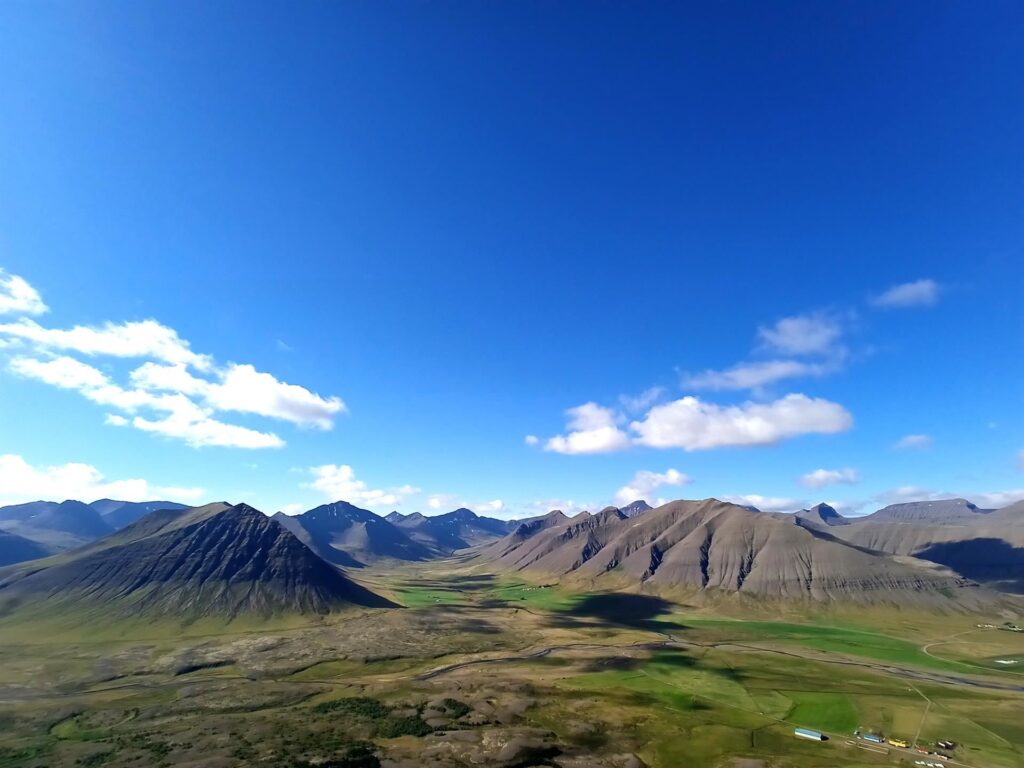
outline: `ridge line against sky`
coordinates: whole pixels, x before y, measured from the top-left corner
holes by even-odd
[[[770,5],[571,3],[409,5],[258,5],[241,14],[226,5],[0,4],[0,352],[0,502],[47,497],[123,496],[245,501],[267,512],[303,510],[339,498],[380,511],[439,513],[461,505],[504,517],[597,508],[629,498],[720,497],[775,510],[829,501],[842,512],[865,512],[890,501],[960,494],[986,508],[1024,494],[1024,58],[1022,6],[904,3],[896,7],[799,3],[783,14]]]

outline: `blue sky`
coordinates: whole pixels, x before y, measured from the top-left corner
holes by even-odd
[[[247,501],[271,513],[343,498],[379,510],[442,512],[461,504],[504,516],[597,506],[628,498],[729,497],[780,510],[828,499],[857,510],[911,497],[960,494],[989,505],[1024,497],[1024,308],[1024,53],[1020,4],[745,4],[403,3],[123,4],[74,2],[0,5],[0,500],[93,495]]]

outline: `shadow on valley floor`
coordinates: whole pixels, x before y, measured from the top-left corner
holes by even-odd
[[[687,626],[671,620],[659,618],[677,607],[674,603],[656,596],[618,593],[595,593],[582,596],[570,606],[551,614],[553,626],[564,628],[612,626],[662,633],[685,630]]]

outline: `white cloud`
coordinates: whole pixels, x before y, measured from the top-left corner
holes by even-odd
[[[282,382],[269,374],[257,371],[252,365],[233,365],[226,370],[220,384],[211,387],[207,399],[215,408],[256,414],[289,421],[299,425],[311,426],[324,430],[332,429],[334,416],[346,410],[344,403],[338,397],[324,398],[300,386]]]
[[[525,436],[524,441],[526,445],[531,446],[535,446],[540,442],[538,436],[530,434]]]
[[[456,501],[457,497],[451,494],[433,494],[428,498],[427,503],[432,510],[449,510],[456,508]]]
[[[598,505],[592,502],[578,501],[570,499],[544,499],[530,502],[523,506],[523,511],[527,517],[544,515],[555,510],[560,510],[567,516],[571,517],[585,511],[596,509]]]
[[[89,400],[133,414],[142,409],[150,409],[164,414],[163,418],[154,419],[136,415],[131,421],[117,414],[109,414],[104,418],[107,424],[118,426],[130,424],[137,429],[183,440],[193,447],[213,446],[249,448],[279,448],[285,444],[277,435],[222,422],[212,417],[212,409],[202,407],[185,395],[178,393],[154,393],[141,389],[124,389],[110,382],[107,376],[97,369],[72,358],[63,356],[48,360],[20,357],[14,358],[10,364],[11,370],[22,376],[36,379],[62,388],[76,390]]]
[[[652,408],[643,420],[632,422],[631,427],[638,435],[636,443],[657,448],[681,448],[687,451],[701,450],[727,446],[769,445],[794,436],[813,433],[834,433],[848,430],[854,421],[848,411],[837,403],[800,394],[790,394],[769,403],[750,402],[733,406],[722,406],[704,402],[692,396]]]
[[[545,450],[568,454],[584,454],[609,452],[624,449],[630,445],[629,437],[616,425],[616,415],[612,409],[590,402],[570,409],[566,412],[569,417],[567,435],[559,435],[551,438],[546,442]]]
[[[198,397],[214,410],[250,413],[288,421],[299,425],[328,430],[333,426],[333,416],[347,409],[339,397],[324,398],[300,386],[280,381],[270,374],[257,371],[253,366],[233,364],[214,374],[221,380],[211,381],[193,376],[183,364],[163,365],[149,362],[131,372],[131,382],[142,389],[170,391]]]
[[[662,486],[680,486],[688,484],[693,481],[689,476],[675,469],[671,468],[662,473],[643,470],[637,471],[632,480],[616,492],[614,501],[617,506],[623,506],[640,499],[650,502],[656,500],[652,498],[653,492]]]
[[[208,416],[205,411],[179,394],[178,404],[168,415],[161,419],[150,419],[139,416],[134,417],[131,423],[136,429],[182,440],[194,447],[214,446],[253,449],[284,447],[284,441],[275,434],[223,422]]]
[[[488,515],[505,511],[505,503],[500,499],[496,499],[477,502],[469,502],[461,500],[459,496],[452,494],[433,494],[427,498],[427,505],[431,510],[444,513],[461,508],[467,508],[481,515]]]
[[[759,362],[741,363],[724,370],[709,370],[684,378],[683,386],[695,389],[720,390],[732,390],[755,389],[783,380],[793,378],[822,376],[835,370],[835,364],[819,363],[812,363],[794,360],[773,360]]]
[[[187,341],[180,338],[176,331],[151,319],[138,322],[107,323],[100,327],[76,326],[67,330],[45,328],[32,320],[23,319],[16,323],[0,324],[0,334],[32,342],[39,348],[50,350],[72,350],[88,356],[108,356],[122,358],[151,358],[172,364],[181,363],[190,365],[199,370],[208,370],[213,362],[210,357],[192,352]]]
[[[292,503],[283,506],[280,511],[286,515],[292,516],[302,514],[306,509],[302,504],[296,503]]]
[[[911,450],[928,448],[932,445],[933,440],[929,435],[923,434],[908,434],[899,439],[893,446],[894,449],[901,450]]]
[[[48,309],[37,290],[21,277],[16,275],[8,275],[4,270],[0,269],[0,314],[26,314],[37,315],[45,313]]]
[[[806,507],[806,502],[800,500],[782,497],[770,497],[754,494],[726,496],[720,500],[743,506],[752,506],[763,512],[793,512]]]
[[[757,333],[763,347],[784,354],[797,355],[824,354],[832,352],[836,343],[842,335],[842,328],[836,319],[824,313],[819,312],[810,314],[794,316],[781,319],[772,326],[759,328]]]
[[[109,413],[104,417],[107,425],[126,426],[183,440],[193,446],[230,446],[248,448],[274,448],[285,444],[276,434],[227,423],[214,417],[219,411],[253,414],[326,430],[332,428],[334,418],[347,409],[339,397],[324,397],[300,386],[284,382],[250,365],[233,363],[223,367],[216,366],[211,356],[197,353],[174,330],[154,320],[57,329],[47,328],[26,317],[13,322],[0,324],[0,347],[30,347],[32,354],[13,357],[8,366],[15,374],[79,393],[91,401],[133,415],[130,421],[123,414]],[[7,278],[0,270],[0,313],[11,307],[25,311],[46,309],[33,289],[18,277]],[[81,355],[121,358],[150,358],[129,373],[129,388],[115,383],[108,374],[69,355],[57,354],[71,350]]]
[[[330,501],[343,500],[355,505],[372,509],[391,508],[398,506],[409,496],[419,493],[420,489],[407,485],[386,490],[369,488],[366,483],[356,478],[353,468],[349,465],[338,465],[328,464],[309,468],[314,480],[306,486],[321,492]]]
[[[187,369],[186,364],[162,364],[151,362],[147,362],[132,371],[129,378],[132,384],[141,389],[149,390],[177,392],[188,395],[205,395],[211,385],[209,381],[193,376]]]
[[[0,455],[0,504],[8,504],[39,500],[56,500],[75,499],[88,502],[101,498],[111,498],[125,501],[168,500],[192,502],[200,499],[205,493],[204,489],[153,485],[143,479],[107,480],[96,467],[81,463],[70,463],[52,466],[32,466],[22,456],[15,454]]]
[[[818,469],[801,476],[800,481],[803,486],[810,488],[820,488],[836,484],[854,484],[860,481],[860,474],[856,469],[848,468],[840,469]]]
[[[11,360],[9,366],[11,370],[21,376],[38,380],[65,389],[77,390],[102,388],[109,384],[109,379],[104,373],[94,367],[69,357],[63,356],[48,360],[42,360],[25,357],[16,357]]]
[[[898,308],[933,305],[937,302],[940,291],[938,283],[931,279],[922,279],[894,286],[872,299],[874,305],[887,308]]]
[[[630,413],[641,412],[647,409],[660,399],[664,392],[664,388],[657,386],[648,389],[635,396],[621,395],[619,400],[625,410]]]

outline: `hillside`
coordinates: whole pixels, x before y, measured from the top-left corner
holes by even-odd
[[[0,570],[0,606],[11,608],[36,601],[48,601],[74,607],[100,606],[113,613],[157,615],[188,619],[210,616],[232,618],[243,614],[322,613],[348,605],[382,605],[386,602],[314,555],[289,532],[247,504],[232,506],[220,503],[192,509],[156,511],[125,528],[76,551]]]
[[[278,513],[272,518],[290,531],[315,553],[329,562],[346,567],[361,567],[382,560],[421,561],[437,556],[436,550],[411,538],[407,533],[378,515],[343,501],[339,501],[318,507],[296,516],[289,516]]]
[[[51,554],[51,550],[33,540],[0,529],[0,567],[35,559],[45,557]]]
[[[612,507],[596,515],[531,532],[514,533],[489,550],[498,564],[508,568],[562,576],[591,588],[618,587],[705,593],[733,592],[762,598],[832,600],[866,603],[972,606],[990,597],[966,579],[937,566],[910,558],[891,557],[842,540],[817,526],[795,517],[769,515],[713,499],[671,502],[631,520]]]

